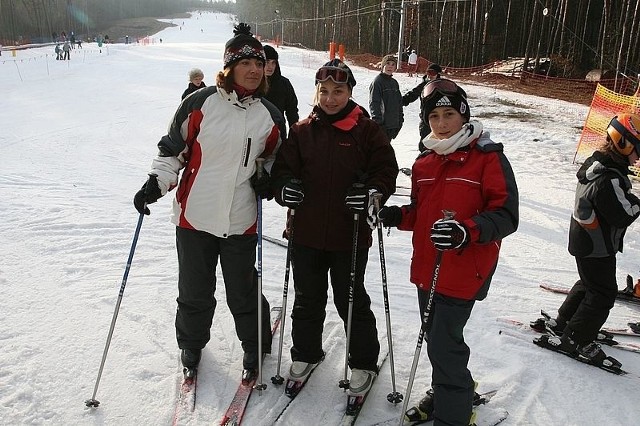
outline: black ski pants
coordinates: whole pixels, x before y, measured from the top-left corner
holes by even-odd
[[[221,266],[226,294],[227,304],[234,319],[236,332],[245,353],[257,353],[258,344],[257,329],[257,272],[255,268],[257,235],[233,235],[226,238],[220,238],[206,232],[176,227],[176,240],[179,268],[177,310],[175,323],[177,340],[179,348],[199,349],[204,348],[210,339],[210,331],[217,302],[215,297],[216,283],[216,270],[219,259]],[[271,352],[271,339],[269,305],[263,294],[262,298],[263,320],[263,353]]]
[[[597,333],[607,320],[610,310],[614,305],[618,290],[616,278],[616,260],[615,256],[600,258],[585,258],[575,257],[580,280],[575,283],[558,311],[558,320],[567,322],[567,326],[573,333],[574,340],[581,345],[591,342],[597,337]]]
[[[322,337],[328,298],[328,276],[330,276],[334,303],[339,315],[344,323],[346,332],[349,303],[349,292],[352,257],[351,251],[325,251],[294,244],[292,257],[295,297],[292,313],[292,334],[293,346],[291,350],[292,360],[316,363],[323,357]],[[377,372],[377,363],[380,347],[377,335],[376,320],[370,306],[371,302],[364,285],[364,278],[369,248],[359,246],[357,253],[349,351],[349,367]]]
[[[446,296],[435,293],[428,322],[426,335],[428,356],[432,367],[432,386],[434,393],[434,426],[467,426],[471,417],[475,383],[467,366],[470,355],[470,350],[464,340],[463,332],[475,302]],[[418,289],[418,298],[421,315],[425,312],[428,299],[429,292]]]

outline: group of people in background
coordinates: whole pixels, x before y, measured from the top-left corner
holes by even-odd
[[[56,54],[56,60],[70,60],[70,57],[71,45],[69,41],[65,41],[62,45],[62,46],[58,43],[56,45],[54,50]]]
[[[303,380],[324,357],[322,337],[330,286],[338,313],[351,333],[348,357],[350,370],[349,393],[357,395],[367,392],[378,371],[379,342],[376,321],[365,285],[365,274],[373,230],[382,225],[413,233],[409,280],[416,285],[420,319],[432,368],[431,389],[410,411],[411,420],[434,420],[434,425],[471,425],[475,420],[472,408],[476,384],[468,367],[470,351],[464,340],[464,329],[476,301],[486,298],[498,261],[502,239],[516,231],[519,223],[519,195],[514,173],[500,143],[495,142],[479,120],[472,119],[467,93],[454,81],[441,77],[442,69],[433,63],[417,87],[403,95],[393,75],[398,59],[389,54],[382,59],[381,72],[370,85],[369,112],[351,98],[356,80],[349,66],[336,58],[316,70],[313,108],[309,116],[299,119],[298,100],[291,82],[281,74],[277,51],[254,38],[247,24],[238,24],[225,47],[222,67],[213,86],[205,86],[202,69],[189,71],[189,85],[165,135],[161,137],[146,182],[134,196],[134,206],[140,214],[150,214],[148,206],[175,188],[172,219],[176,227],[176,246],[179,265],[176,334],[184,367],[196,369],[207,344],[216,308],[216,267],[220,263],[229,306],[243,350],[243,380],[255,378],[258,366],[258,340],[263,354],[272,352],[267,299],[258,293],[256,263],[258,203],[272,199],[287,210],[284,236],[291,239],[294,291],[290,379]],[[630,194],[624,168],[638,159],[640,121],[635,117],[619,117],[611,122],[607,148],[598,152],[580,169],[575,212],[571,221],[570,250],[576,257],[581,281],[558,320],[576,350],[582,350],[607,317],[615,284],[615,253],[621,249],[624,230],[640,213],[640,201]],[[392,142],[404,125],[403,107],[420,98],[420,152],[412,167],[410,203],[403,205],[384,205],[395,191],[398,167]],[[258,321],[258,302],[262,305],[262,319]]]

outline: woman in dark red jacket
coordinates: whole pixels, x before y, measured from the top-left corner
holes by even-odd
[[[418,405],[406,412],[407,420],[434,419],[434,425],[472,425],[472,404],[474,396],[474,381],[467,367],[470,351],[464,340],[463,330],[476,300],[484,300],[497,265],[501,239],[514,232],[518,225],[518,193],[515,178],[509,162],[503,153],[502,144],[494,143],[478,121],[470,119],[470,112],[465,92],[451,80],[437,79],[425,85],[422,97],[424,116],[428,118],[431,131],[422,141],[427,150],[420,155],[413,165],[411,205],[385,207],[380,210],[379,217],[385,226],[396,226],[402,230],[413,231],[413,255],[411,265],[411,281],[417,285],[421,313],[425,314],[438,253],[442,253],[430,314],[426,326],[427,348],[432,367],[432,388]],[[443,218],[445,210],[451,212],[452,218]]]
[[[335,59],[319,69],[316,75],[316,95],[315,106],[310,116],[293,125],[288,138],[279,150],[272,170],[275,198],[282,205],[296,210],[291,225],[294,229],[292,261],[295,295],[292,317],[292,362],[289,380],[302,382],[323,356],[322,336],[330,275],[334,302],[340,316],[346,323],[349,307],[349,292],[354,234],[354,213],[362,215],[359,221],[349,357],[351,372],[349,391],[353,394],[360,394],[368,390],[376,374],[379,348],[375,318],[370,308],[370,299],[364,287],[365,268],[371,243],[371,231],[364,216],[370,206],[373,192],[381,193],[384,201],[394,192],[398,168],[393,149],[382,128],[366,116],[366,112],[350,98],[355,81],[349,67]]]

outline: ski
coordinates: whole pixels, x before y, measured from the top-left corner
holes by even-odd
[[[225,413],[220,423],[221,426],[233,426],[240,425],[250,398],[257,380],[257,376],[251,380],[245,382],[241,381],[236,392]],[[274,307],[271,312],[277,312],[277,316],[274,321],[271,331],[274,336],[281,322],[282,311],[281,307]]]
[[[636,305],[640,305],[640,297],[635,296],[633,293],[630,293],[625,290],[619,290],[616,298],[616,302],[623,302],[630,303]],[[544,284],[540,284],[540,288],[554,293],[565,294],[569,294],[570,288],[565,287],[546,284],[542,283]]]
[[[190,413],[194,411],[196,402],[197,378],[197,369],[191,369],[183,368],[183,377],[179,385],[179,394],[174,413],[172,425],[175,426],[178,424],[183,413]]]
[[[610,328],[606,327],[601,330],[614,335],[626,336],[635,337],[640,337],[640,328],[637,323],[629,323],[629,328]]]
[[[371,386],[368,391],[361,395],[347,395],[347,405],[340,424],[342,426],[349,426],[354,425],[358,417],[369,394],[371,389],[375,383],[375,382],[379,374],[373,378]],[[378,372],[379,372],[389,356],[389,352],[387,351],[381,360],[378,365]]]
[[[628,372],[622,369],[620,363],[612,357],[608,356],[603,364],[593,364],[591,360],[577,353],[571,353],[560,351],[555,351],[546,346],[544,339],[548,339],[550,337],[557,337],[549,332],[549,334],[545,334],[539,337],[533,338],[533,343],[540,347],[566,356],[582,363],[593,366],[614,374],[622,376],[628,374]],[[512,332],[508,330],[500,330],[499,334],[517,338],[529,341],[531,341],[529,335]],[[638,376],[632,375],[630,377],[636,377]]]
[[[486,413],[480,413],[477,417],[475,423],[476,426],[495,426],[501,423],[507,419],[509,413],[505,410],[495,410],[494,415],[490,416]],[[497,389],[479,394],[474,399],[473,404],[475,408],[488,403],[498,391]],[[425,420],[410,421],[405,419],[405,425],[428,425],[433,423],[433,419]],[[373,425],[373,426],[394,425],[398,423],[398,419],[390,419]]]
[[[288,379],[285,386],[284,395],[286,395],[285,401],[283,405],[279,409],[276,414],[273,423],[276,423],[283,415],[287,409],[302,390],[317,367],[324,361],[324,356],[311,370],[308,375],[304,377],[304,379],[299,381]]]
[[[285,240],[269,236],[263,234],[262,237],[264,240],[281,247],[288,248],[288,242]]]
[[[599,333],[596,339],[596,342],[622,350],[638,353],[640,353],[640,345],[638,344],[626,342],[620,342],[614,339],[612,335],[616,333],[610,333],[608,329],[602,329]],[[497,318],[496,321],[506,324],[514,326],[523,330],[533,331],[539,333],[547,333],[545,329],[536,328],[531,324],[528,325],[518,320],[507,318]]]

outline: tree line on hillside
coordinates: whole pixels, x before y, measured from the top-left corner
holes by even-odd
[[[590,69],[615,70],[634,79],[640,71],[640,0],[391,0],[236,0],[238,20],[250,22],[258,33],[283,39],[285,44],[298,44],[315,49],[326,49],[331,40],[344,45],[349,53],[372,53],[380,56],[409,48],[415,49],[421,57],[453,67],[474,67],[510,57],[525,57],[537,71],[564,77],[583,77]],[[401,19],[405,20],[401,46],[399,46]]]
[[[240,0],[232,1],[194,0],[0,0],[0,44],[18,44],[26,40],[50,41],[53,33],[74,31],[79,35],[91,36],[119,20],[142,17],[161,17],[196,9],[207,9],[236,14],[239,21],[250,22],[255,34],[268,38],[277,38],[285,43],[325,51],[332,40],[343,45],[349,53],[369,53],[380,56],[402,50],[415,49],[420,56],[450,67],[469,68],[512,57],[525,57],[524,68],[557,76],[582,78],[590,69],[613,70],[635,79],[640,71],[640,0],[300,0]]]

